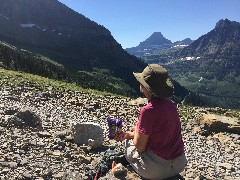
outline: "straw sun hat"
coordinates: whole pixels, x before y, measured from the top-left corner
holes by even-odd
[[[174,92],[174,87],[172,81],[168,78],[168,74],[166,69],[161,66],[157,64],[149,64],[143,71],[142,73],[133,73],[139,83],[143,85],[146,89],[153,93],[158,97],[162,98],[166,98],[172,96]]]

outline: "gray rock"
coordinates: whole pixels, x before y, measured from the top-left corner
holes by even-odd
[[[38,132],[37,135],[40,137],[44,137],[48,138],[52,136],[51,135],[50,133],[45,131],[40,131],[42,132]]]
[[[12,119],[12,123],[17,127],[24,128],[22,127],[27,127],[27,126],[35,128],[40,128],[42,127],[42,123],[40,117],[39,117],[34,113],[29,110],[25,110],[21,111],[15,114]]]
[[[0,170],[1,173],[0,174],[6,174],[12,169],[6,168],[4,168],[1,172]]]
[[[15,162],[9,162],[9,167],[12,168],[17,168],[18,164]]]
[[[26,165],[28,162],[29,161],[25,158],[20,161],[20,165]]]
[[[92,159],[91,157],[83,155],[79,155],[79,157],[82,162],[83,163],[87,164],[91,163]]]
[[[103,144],[103,130],[99,124],[95,123],[81,123],[83,124],[78,123],[74,126],[73,127],[73,140],[76,144],[80,145],[84,145],[82,144],[88,145],[90,142],[90,146],[93,148],[97,148],[102,146]]]
[[[31,173],[27,171],[23,173],[23,177],[27,179],[31,179],[32,177]]]
[[[65,172],[63,175],[62,180],[75,180],[84,179],[81,177],[85,177],[85,175],[83,174],[81,174],[77,172]]]
[[[4,113],[6,115],[12,115],[18,112],[18,110],[16,109],[6,109]]]

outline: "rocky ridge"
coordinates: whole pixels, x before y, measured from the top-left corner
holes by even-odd
[[[183,57],[210,57],[214,58],[219,57],[225,58],[234,57],[239,57],[240,53],[240,49],[239,44],[240,40],[239,36],[240,32],[240,23],[235,21],[231,21],[227,19],[223,20],[224,19],[220,19],[216,24],[215,28],[206,34],[201,36],[190,45],[178,53],[177,52],[178,56]]]
[[[0,150],[0,179],[64,179],[68,173],[75,173],[74,178],[89,179],[91,175],[95,172],[95,166],[101,157],[101,153],[110,147],[115,147],[117,151],[123,151],[123,144],[119,142],[109,141],[106,136],[107,132],[106,118],[111,117],[123,117],[123,122],[124,130],[129,130],[137,118],[139,107],[147,101],[141,99],[135,100],[128,98],[119,97],[107,95],[97,95],[76,91],[57,92],[50,86],[43,92],[30,85],[16,86],[11,86],[2,84],[0,91],[0,139],[1,143]],[[226,132],[226,129],[217,132],[204,123],[205,115],[218,112],[224,120],[223,115],[232,116],[231,111],[218,108],[205,109],[196,107],[190,107],[179,105],[184,140],[188,164],[182,175],[185,179],[236,179],[240,178],[240,168],[239,164],[240,158],[240,136],[238,132]],[[86,145],[80,146],[72,142],[71,129],[71,125],[77,122],[81,123],[86,122],[98,123],[104,129],[104,144],[102,148],[98,149],[92,149]],[[129,169],[128,174],[124,179],[142,179]],[[239,111],[236,111],[237,117],[229,117],[232,121],[236,122],[235,126],[239,126]],[[24,123],[21,120],[25,114],[26,119]],[[104,178],[109,180],[109,174]],[[118,178],[111,176],[111,180]],[[208,122],[211,119],[208,115]]]

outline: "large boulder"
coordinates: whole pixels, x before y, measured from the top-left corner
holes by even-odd
[[[73,133],[73,139],[74,143],[78,144],[79,145],[88,145],[92,147],[93,148],[98,148],[102,146],[103,144],[103,138],[104,140],[103,134],[103,130],[100,126],[99,124],[95,123],[78,123],[74,125],[72,129]]]
[[[240,127],[239,120],[236,118],[219,115],[207,113],[205,113],[202,118],[200,122],[203,126],[206,133],[205,133],[206,135],[209,134],[223,132],[231,133],[236,134],[240,134]]]
[[[39,116],[37,115],[33,112],[29,110],[22,110],[22,111],[15,113],[11,120],[12,124],[16,127],[20,128],[29,127],[41,129],[42,127],[42,122]]]

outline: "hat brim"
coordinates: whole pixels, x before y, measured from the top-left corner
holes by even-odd
[[[158,97],[163,98],[167,98],[172,96],[174,92],[174,86],[171,80],[168,78],[165,84],[157,89],[154,89],[149,86],[144,79],[142,75],[142,73],[133,73],[133,74],[139,83],[143,85],[146,89],[152,92]]]

